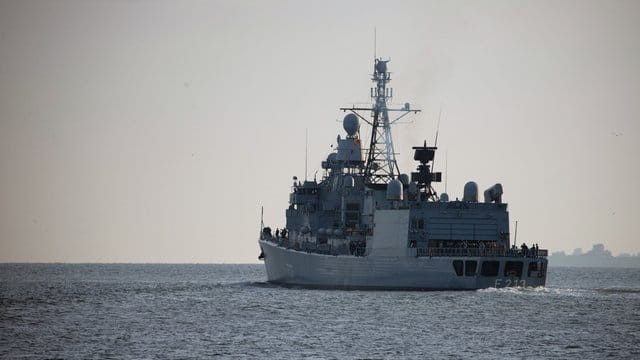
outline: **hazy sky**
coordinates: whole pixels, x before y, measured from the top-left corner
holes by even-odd
[[[309,130],[309,174],[311,178],[339,134],[343,134],[338,107],[368,100],[373,65],[373,28],[377,28],[377,55],[390,58],[395,103],[411,102],[425,111],[412,122],[393,128],[401,172],[413,171],[410,146],[433,140],[439,107],[443,109],[436,164],[443,172],[446,151],[448,160],[448,189],[451,199],[461,195],[464,182],[474,179],[482,189],[502,182],[512,221],[519,220],[518,239],[554,250],[570,250],[602,242],[613,252],[640,252],[638,229],[640,193],[640,2],[634,1],[128,1],[0,1],[0,262],[257,262],[260,206],[264,205],[266,225],[282,227],[292,175],[304,177],[305,129]]]

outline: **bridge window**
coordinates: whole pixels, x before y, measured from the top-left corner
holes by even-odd
[[[481,275],[484,276],[490,277],[497,276],[499,271],[499,261],[483,261],[481,268]]]
[[[462,276],[463,274],[463,264],[462,260],[454,260],[453,262],[453,266],[457,276]]]

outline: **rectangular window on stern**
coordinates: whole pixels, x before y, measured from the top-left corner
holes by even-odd
[[[477,267],[477,261],[473,260],[469,260],[465,262],[465,276],[474,276],[476,275]]]
[[[494,277],[498,275],[500,262],[498,261],[483,261],[481,267],[481,275],[484,276],[490,277]]]
[[[522,261],[507,261],[505,265],[504,272],[504,276],[517,277],[522,277],[523,263]]]
[[[461,260],[454,260],[453,262],[453,266],[457,276],[462,276],[463,274],[463,261]]]

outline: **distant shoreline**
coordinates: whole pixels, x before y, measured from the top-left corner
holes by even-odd
[[[640,255],[625,254],[616,256],[613,256],[609,250],[606,250],[604,244],[594,244],[591,250],[585,253],[580,248],[574,249],[573,254],[567,255],[563,251],[555,252],[548,256],[549,266],[584,267],[613,268],[640,268]]]
[[[610,268],[640,268],[640,257],[636,256],[621,257],[607,256],[572,255],[561,255],[553,254],[548,257],[549,267],[587,267]]]

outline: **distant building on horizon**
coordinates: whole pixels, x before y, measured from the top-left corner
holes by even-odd
[[[571,255],[566,255],[564,251],[553,252],[549,257],[549,266],[565,266],[588,267],[623,267],[640,268],[640,254],[633,255],[627,254],[622,254],[618,256],[613,256],[611,251],[605,249],[604,244],[594,244],[591,250],[583,253],[581,248],[576,248]]]

